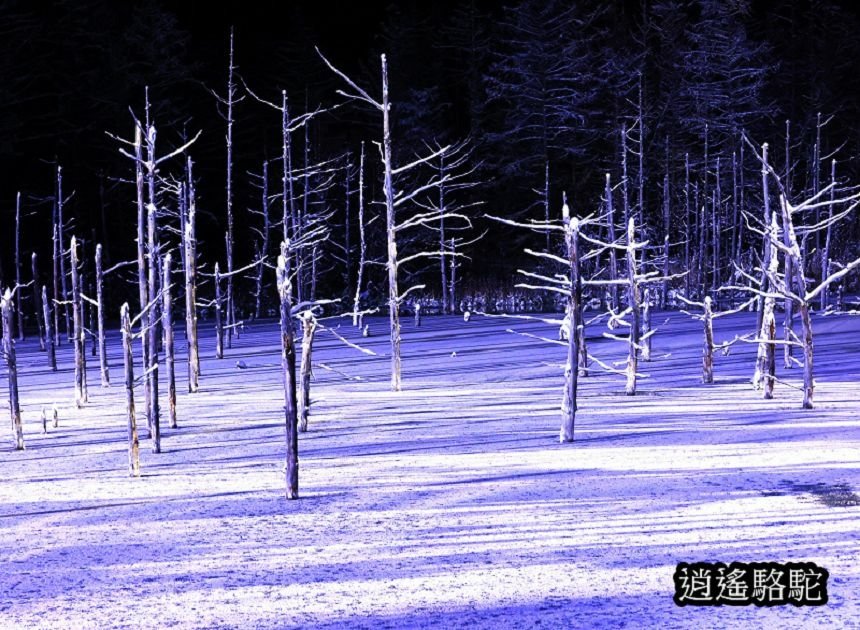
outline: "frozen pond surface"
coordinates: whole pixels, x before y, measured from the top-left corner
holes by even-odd
[[[544,324],[501,319],[426,316],[420,329],[404,321],[404,392],[388,392],[387,319],[369,319],[374,336],[364,339],[344,321],[340,333],[380,354],[367,357],[321,331],[315,347],[315,377],[310,431],[300,435],[300,494],[298,502],[285,500],[283,401],[277,327],[273,322],[252,324],[221,360],[215,360],[211,327],[203,322],[201,392],[185,395],[185,363],[177,363],[179,429],[163,428],[162,455],[152,454],[142,439],[142,479],[127,477],[125,413],[119,335],[109,335],[113,388],[101,389],[95,359],[89,362],[90,405],[74,409],[71,346],[59,348],[60,372],[50,373],[34,339],[17,345],[26,452],[13,452],[4,369],[0,469],[0,627],[9,628],[543,627],[702,627],[858,627],[860,615],[860,422],[860,317],[816,317],[816,410],[801,410],[800,369],[784,370],[779,348],[777,398],[766,402],[749,386],[755,347],[744,343],[715,358],[715,385],[700,384],[701,325],[680,313],[657,313],[652,362],[643,364],[638,396],[624,397],[622,377],[596,373],[581,380],[575,444],[558,444],[564,348],[505,332],[509,329],[555,338],[557,331]],[[813,561],[830,570],[830,604],[821,608],[677,608],[672,601],[675,564],[696,561]],[[590,351],[606,362],[625,359],[624,344],[603,339],[597,326],[588,331]],[[749,330],[755,316],[741,313],[715,322],[717,343]],[[60,425],[41,435],[40,408],[59,405]]]

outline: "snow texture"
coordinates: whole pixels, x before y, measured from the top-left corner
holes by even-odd
[[[250,325],[222,360],[214,360],[212,326],[201,321],[202,384],[198,394],[179,393],[178,429],[163,428],[163,453],[156,455],[141,441],[142,479],[128,477],[124,388],[91,388],[89,405],[75,410],[71,346],[58,348],[59,373],[50,372],[34,338],[17,345],[26,450],[15,453],[5,407],[0,455],[0,626],[7,628],[185,628],[623,627],[703,628],[858,627],[860,584],[860,498],[860,317],[816,317],[816,410],[801,410],[801,391],[777,383],[775,400],[765,401],[750,386],[756,346],[737,343],[729,356],[715,356],[715,385],[701,384],[701,325],[679,313],[654,313],[653,359],[635,397],[625,396],[623,378],[596,373],[581,379],[575,443],[558,444],[565,347],[505,332],[507,328],[552,338],[559,332],[547,324],[488,318],[427,317],[420,328],[404,323],[404,392],[390,393],[387,321],[368,317],[371,338],[344,324],[338,332],[380,354],[367,357],[322,331],[317,337],[310,432],[300,435],[300,501],[285,500],[283,394],[277,323]],[[672,601],[675,564],[696,561],[813,561],[830,570],[829,603],[822,608],[677,608]],[[744,313],[720,319],[714,327],[717,343],[753,329],[755,315]],[[605,361],[623,361],[627,348],[588,329],[589,351]],[[59,405],[59,426],[42,435],[41,409]],[[110,365],[121,366],[119,335],[108,333]],[[177,334],[179,380],[184,383],[184,338]],[[788,384],[800,386],[801,368],[779,373]]]

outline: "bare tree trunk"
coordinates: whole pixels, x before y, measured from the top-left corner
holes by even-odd
[[[739,224],[740,220],[738,200],[738,168],[736,152],[732,152],[732,181],[733,185],[732,202],[732,225],[730,249],[729,251],[730,255],[735,261],[739,261],[739,257],[740,248],[738,239],[739,235]]]
[[[621,183],[623,216],[625,227],[628,223],[630,218],[630,212],[628,192],[627,154],[627,137],[625,125],[621,125],[621,153],[622,179]]]
[[[97,244],[95,258],[96,280],[97,321],[98,325],[98,339],[99,357],[102,387],[110,387],[110,381],[109,368],[107,360],[107,354],[105,341],[104,314],[105,309],[103,288],[104,280],[102,257],[103,250],[101,244]]]
[[[641,353],[643,361],[650,362],[651,358],[651,292],[650,287],[646,286],[643,291],[642,308],[642,348]]]
[[[45,351],[46,347],[45,326],[44,328],[41,301],[39,293],[39,278],[37,262],[37,254],[33,252],[31,258],[32,280],[32,293],[34,313],[38,329],[39,339],[40,351]]]
[[[216,344],[216,358],[223,359],[223,348],[224,328],[222,322],[222,309],[221,279],[218,261],[216,262],[214,272],[215,296],[214,308],[215,314]]]
[[[544,219],[546,224],[548,225],[550,220],[550,194],[549,190],[550,186],[549,167],[549,161],[545,160],[545,176],[543,196],[544,204]],[[550,229],[544,230],[546,243],[545,248],[546,252],[551,253],[551,248]],[[444,206],[441,202],[441,196],[445,186],[439,185],[440,197],[440,211]],[[440,156],[440,164],[444,157],[445,156]],[[441,169],[440,170],[440,180],[442,176]],[[442,267],[444,271],[444,263]]]
[[[286,499],[298,499],[298,441],[295,350],[294,343],[294,329],[291,310],[292,310],[291,263],[287,242],[282,242],[277,268],[277,284],[280,300],[280,326],[282,350],[282,367],[284,378],[285,401],[286,439]]]
[[[359,326],[360,297],[363,280],[364,269],[366,262],[366,246],[364,216],[364,162],[365,158],[364,143],[362,142],[361,147],[359,171],[359,184],[358,193],[359,197],[358,208],[358,217],[360,245],[358,272],[354,302],[353,319],[353,326]]]
[[[65,241],[65,230],[63,214],[64,201],[62,191],[62,167],[58,166],[57,173],[57,196],[58,235],[59,253],[60,285],[62,290],[62,294],[67,340],[72,341],[72,330],[69,312],[69,301],[65,257],[62,251],[62,245]]]
[[[61,296],[59,289],[59,262],[61,255],[61,245],[59,241],[59,231],[56,222],[53,226],[53,231],[52,242],[53,248],[52,265],[53,277],[52,296],[59,303]],[[59,331],[59,307],[52,309],[53,317],[54,347],[61,345],[61,339]]]
[[[722,202],[721,191],[721,160],[718,156],[716,160],[715,189],[713,195],[712,210],[712,287],[715,291],[721,284],[721,280],[719,271],[720,265],[720,249],[721,235],[720,231],[721,219],[721,206]]]
[[[127,412],[129,474],[134,477],[140,477],[140,466],[139,443],[136,421],[134,394],[134,373],[132,349],[132,335],[128,305],[126,302],[121,308],[121,324],[122,332]]]
[[[227,310],[228,332],[228,348],[232,348],[233,325],[236,321],[234,299],[233,274],[234,220],[233,214],[232,163],[232,142],[233,112],[235,85],[233,81],[234,61],[233,29],[231,27],[230,42],[230,52],[226,103],[227,107],[227,133],[226,137],[227,159],[226,203],[227,221],[227,246],[226,250],[227,264]]]
[[[746,209],[745,198],[745,180],[744,157],[744,142],[741,140],[740,147],[739,174],[739,212],[741,216]],[[743,243],[744,226],[743,221],[739,221],[738,228],[738,240],[737,245],[736,260],[740,260]]]
[[[45,330],[45,339],[48,356],[49,365],[53,371],[57,371],[54,330],[52,332],[52,311],[50,299],[48,299],[46,287],[42,285],[42,304],[44,320],[46,325]]]
[[[352,262],[351,221],[351,199],[352,155],[348,152],[345,166],[344,181],[345,194],[344,195],[344,230],[345,234],[344,243],[345,273],[345,287],[352,287]]]
[[[91,356],[96,358],[98,349],[98,338],[97,334],[98,326],[98,307],[90,301],[85,301],[84,306],[87,310],[88,316],[88,327],[91,345]],[[83,273],[81,277],[83,286],[88,287],[88,296],[97,295],[97,290],[92,279],[88,276],[85,284]]]
[[[268,205],[268,161],[264,159],[262,169],[262,189],[261,210],[263,217],[262,240],[260,255],[261,261],[257,269],[254,318],[259,320],[261,309],[261,301],[263,286],[263,274],[265,267],[263,260],[268,254],[269,248],[270,224]]]
[[[73,236],[70,242],[70,261],[72,281],[72,298],[74,329],[73,335],[75,367],[75,394],[76,406],[81,409],[88,401],[86,375],[86,357],[84,349],[84,312],[81,295],[81,284],[78,269],[77,241]]]
[[[691,282],[692,270],[690,254],[690,240],[694,233],[691,229],[692,225],[690,218],[690,182],[689,153],[685,153],[685,186],[684,190],[685,204],[685,233],[684,246],[685,268],[689,271],[685,276],[685,297],[691,299]]]
[[[312,376],[312,356],[314,337],[317,326],[317,320],[309,310],[304,312],[302,317],[303,331],[301,362],[300,371],[301,389],[299,431],[306,432],[308,428],[308,423],[311,403],[310,396],[310,384]]]
[[[772,399],[775,382],[775,345],[772,343],[766,343],[765,357],[764,382],[764,399]],[[763,321],[767,341],[774,341],[776,337],[776,326],[774,312],[773,313],[774,301],[772,298],[766,298],[765,311]]]
[[[644,111],[644,99],[643,76],[640,70],[638,80],[638,116],[639,136],[638,167],[638,203],[637,208],[638,212],[637,221],[638,225],[644,225],[644,144],[645,134]]]
[[[794,315],[794,304],[791,298],[785,297],[784,303],[783,339],[787,342],[794,341],[793,327]],[[785,178],[786,194],[789,194],[790,184],[790,156],[789,152],[790,132],[789,121],[786,119],[785,160]],[[793,284],[793,261],[791,256],[785,256],[785,270],[784,279],[787,289],[791,291]],[[793,347],[789,342],[783,346],[784,354],[784,366],[787,370],[793,367],[792,362]],[[817,194],[818,181],[813,180],[813,193]],[[784,244],[789,245],[787,230],[784,234]],[[819,171],[816,164],[815,172]]]
[[[392,172],[391,136],[390,127],[390,111],[388,87],[388,75],[386,58],[384,53],[381,57],[382,73],[383,150],[384,178],[384,192],[386,208],[387,236],[387,261],[389,292],[389,311],[391,354],[391,390],[396,391],[401,391],[401,338],[399,312],[398,263],[397,257],[396,226]]]
[[[714,346],[712,301],[710,295],[704,298],[703,326],[704,332],[703,357],[703,363],[702,382],[706,384],[711,384],[714,382],[713,371],[713,356]]]
[[[147,308],[149,300],[147,260],[146,256],[147,236],[147,210],[145,202],[143,163],[143,129],[136,123],[134,144],[137,217],[137,249],[139,302],[141,314]],[[146,376],[146,372],[149,365],[147,336],[145,333],[140,335],[142,354],[142,370],[144,374],[144,386],[145,408],[147,423],[151,434],[151,399],[150,382]],[[145,329],[148,319],[147,315],[141,315],[141,330]]]
[[[12,423],[15,439],[15,450],[21,450],[25,448],[24,444],[23,433],[19,401],[15,347],[15,342],[13,338],[13,311],[14,307],[11,290],[7,289],[0,300],[0,312],[2,312],[3,332],[3,352],[5,356],[8,373],[9,403]]]
[[[148,359],[147,373],[149,385],[149,402],[148,419],[152,440],[151,448],[154,453],[160,453],[160,413],[159,406],[158,353],[159,338],[158,331],[159,321],[157,300],[158,252],[156,224],[157,214],[155,183],[155,152],[156,130],[154,126],[149,126],[147,132],[147,185],[148,193],[147,216],[147,249],[148,295],[153,304],[144,319],[148,346]]]
[[[168,252],[164,258],[163,263],[162,291],[163,297],[163,307],[162,311],[165,357],[168,385],[168,401],[170,428],[177,428],[176,401],[174,338],[171,283],[170,278],[170,270],[172,262],[172,255]]]
[[[830,253],[832,233],[833,211],[833,206],[835,197],[836,175],[836,159],[831,161],[831,187],[828,208],[828,224],[826,230],[824,245],[821,257],[822,278],[828,278],[830,270]],[[823,312],[828,306],[829,298],[829,286],[821,291],[820,300],[820,308]]]
[[[663,279],[661,285],[660,306],[665,309],[668,303],[669,282],[668,277],[669,277],[670,231],[670,192],[669,185],[668,162],[667,164],[667,172],[664,177],[663,222],[664,233],[663,254]]]
[[[613,197],[610,177],[610,173],[605,173],[605,199],[607,214],[609,243],[614,243],[616,238]],[[611,304],[611,308],[617,311],[619,307],[617,285],[613,282],[618,279],[617,256],[616,251],[613,246],[609,251],[610,262],[609,277],[613,284],[609,285]]]
[[[442,296],[441,304],[443,313],[448,313],[449,309],[447,289],[448,284],[447,275],[447,262],[445,258],[445,252],[447,248],[445,233],[445,186],[441,184],[438,186],[439,226],[439,251],[441,292]],[[439,156],[439,163],[438,172],[440,182],[444,179],[444,154]],[[547,251],[549,251],[549,233],[547,229],[546,235]],[[548,222],[548,200],[545,200],[547,217]],[[548,181],[548,164],[547,166],[547,183]]]
[[[762,319],[762,327],[760,331],[761,340],[760,345],[764,345],[765,349],[760,379],[760,386],[763,386],[765,399],[772,399],[775,382],[775,351],[776,327],[774,310],[776,301],[772,294],[768,294],[764,299]],[[775,277],[778,269],[778,253],[772,245],[767,256],[766,278]],[[778,237],[778,230],[775,214],[771,219],[767,237],[769,243],[774,242]]]
[[[564,394],[562,404],[562,424],[560,434],[560,443],[573,442],[574,434],[575,418],[577,409],[578,363],[580,354],[580,342],[581,338],[579,331],[582,325],[581,310],[581,292],[580,263],[578,250],[579,224],[578,218],[570,216],[566,198],[563,208],[563,216],[569,265],[570,292],[568,296],[568,308],[570,320],[570,331],[568,338],[567,359],[565,369],[565,379]]]
[[[14,259],[16,286],[21,288],[22,284],[20,254],[20,215],[21,195],[20,190],[16,196],[15,226],[14,243]],[[19,340],[23,341],[25,337],[24,328],[24,318],[22,305],[23,299],[19,299],[16,310],[17,314],[17,335]]]
[[[638,366],[638,356],[640,321],[640,306],[638,282],[636,278],[636,255],[633,247],[635,236],[635,222],[631,216],[627,225],[627,243],[626,256],[628,279],[628,306],[631,310],[631,322],[629,335],[628,354],[626,373],[626,382],[625,393],[631,396],[636,394],[636,377]]]
[[[456,303],[456,283],[457,279],[456,274],[457,265],[455,254],[455,238],[450,238],[450,250],[451,254],[450,261],[450,293],[449,302],[451,306],[454,310]]]
[[[186,318],[186,333],[188,348],[188,393],[198,392],[200,372],[199,351],[197,328],[197,312],[196,301],[197,297],[196,270],[196,202],[192,174],[191,158],[189,157],[187,162],[188,166],[188,192],[189,198],[188,213],[184,229],[186,247],[185,270]]]
[[[753,380],[753,384],[756,389],[761,388],[763,384],[767,346],[764,340],[767,334],[764,318],[766,307],[766,299],[763,298],[759,300],[760,307],[758,316],[757,327],[761,341],[758,346],[756,364]],[[762,166],[761,170],[762,184],[762,195],[765,226],[771,226],[772,220],[768,183],[768,172],[767,168],[768,154],[768,143],[763,143],[762,148]],[[770,283],[766,271],[770,264],[772,254],[772,247],[769,236],[765,236],[764,240],[763,271],[762,269],[760,289],[766,293]]]
[[[800,307],[800,313],[803,326],[804,370],[803,379],[804,377],[803,401],[802,405],[804,409],[813,409],[813,403],[814,386],[813,369],[813,337],[811,319],[808,304],[802,303]]]
[[[317,277],[318,253],[318,245],[315,243],[311,249],[311,276],[310,299],[312,302],[316,300]]]

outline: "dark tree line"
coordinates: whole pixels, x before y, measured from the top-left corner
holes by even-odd
[[[267,91],[286,89],[295,112],[331,102],[336,80],[313,52],[315,43],[360,84],[372,84],[379,53],[386,51],[398,115],[393,125],[395,162],[408,162],[425,142],[435,146],[470,138],[480,186],[463,194],[467,200],[482,199],[499,216],[545,219],[550,201],[565,191],[581,202],[600,204],[605,172],[612,172],[618,204],[624,191],[631,212],[661,240],[667,220],[672,242],[689,233],[688,253],[674,247],[673,263],[695,265],[700,275],[715,263],[728,274],[730,256],[741,254],[753,243],[739,226],[741,214],[762,201],[753,186],[757,166],[740,135],[771,143],[772,161],[784,178],[788,194],[814,193],[829,176],[829,158],[837,157],[839,178],[855,179],[857,167],[849,148],[858,141],[858,13],[851,4],[832,0],[786,2],[663,0],[636,2],[510,2],[504,6],[473,0],[458,2],[369,4],[332,18],[325,6],[240,10],[239,5],[205,13],[181,4],[147,0],[119,7],[104,0],[3,3],[0,66],[0,161],[8,177],[0,184],[0,215],[13,217],[15,191],[25,190],[20,256],[36,251],[42,261],[52,258],[36,235],[49,231],[55,166],[62,163],[76,232],[86,241],[103,243],[107,265],[135,247],[128,231],[135,221],[106,130],[121,128],[147,84],[161,135],[179,145],[192,129],[205,129],[198,146],[200,237],[227,262],[224,233],[231,230],[225,202],[238,218],[259,205],[258,182],[245,174],[260,171],[260,159],[274,160],[281,153],[280,131],[259,103],[246,100],[233,109],[231,193],[224,194],[224,110],[209,91],[224,92],[230,27],[235,25],[235,72],[237,80]],[[355,109],[318,116],[292,142],[295,168],[350,154],[354,164],[360,142],[374,136],[375,121],[368,113]],[[545,235],[511,233],[503,225],[489,224],[490,236],[477,244],[459,276],[485,278],[484,283],[506,283],[521,259],[500,255],[500,243],[535,247]],[[345,221],[341,199],[350,185],[354,205],[357,182],[340,176],[328,193],[299,194],[298,201],[322,214],[333,208],[334,220],[358,233],[355,212]],[[237,220],[230,259],[250,261],[258,246],[250,222]],[[321,266],[319,292],[352,294],[350,271]],[[6,283],[14,276],[11,235],[0,235],[0,270]],[[378,160],[369,159],[366,198],[382,199]],[[837,253],[857,231],[850,225],[831,244]],[[325,175],[297,179],[297,187],[317,190]],[[439,269],[429,264],[411,271],[421,281]],[[382,236],[378,221],[368,227],[368,243]],[[561,253],[564,244],[557,237],[549,246]],[[246,314],[253,304],[234,305]],[[384,285],[383,273],[369,279]]]

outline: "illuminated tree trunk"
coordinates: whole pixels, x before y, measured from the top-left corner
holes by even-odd
[[[188,183],[188,211],[184,227],[185,255],[186,334],[188,349],[188,393],[198,392],[200,372],[197,311],[196,304],[197,295],[196,264],[196,202],[192,174],[192,164],[190,156],[187,161]]]
[[[215,295],[214,307],[215,317],[216,343],[216,358],[223,359],[223,349],[224,329],[222,319],[222,305],[221,278],[219,265],[216,261],[214,273]]]
[[[132,349],[132,333],[127,302],[121,309],[121,327],[123,342],[123,349],[125,380],[127,415],[129,472],[131,476],[140,477],[140,466],[139,443],[136,421],[134,394],[134,373]]]
[[[388,75],[386,57],[381,55],[382,71],[383,151],[384,179],[383,185],[386,209],[387,261],[389,292],[389,311],[391,358],[391,390],[401,391],[401,329],[399,313],[398,264],[397,256],[396,225],[392,176],[392,164]]]
[[[280,301],[280,325],[282,352],[282,368],[284,379],[285,402],[286,438],[286,499],[298,499],[298,443],[296,373],[294,338],[294,329],[292,317],[292,288],[290,278],[291,273],[290,254],[287,243],[283,241],[277,267],[277,285]]]
[[[3,352],[6,362],[8,374],[9,404],[16,450],[24,450],[23,433],[19,401],[15,347],[15,342],[13,338],[13,311],[14,307],[11,290],[7,289],[0,300],[0,313],[2,313],[3,341]]]
[[[309,311],[305,311],[302,317],[303,337],[302,342],[300,372],[301,390],[300,409],[299,432],[307,432],[311,402],[310,395],[310,386],[312,375],[312,356],[314,337],[317,326],[317,321],[313,314]]]
[[[579,222],[577,218],[569,216],[569,208],[565,200],[563,209],[566,241],[569,264],[570,291],[568,297],[568,309],[570,320],[570,331],[568,338],[567,359],[565,369],[565,379],[564,394],[562,404],[562,423],[560,435],[560,442],[572,442],[574,438],[574,427],[577,408],[578,364],[580,353],[580,336],[579,331],[582,325],[581,310],[581,291],[580,264],[578,248],[579,230]]]
[[[86,357],[84,349],[84,312],[81,294],[81,283],[78,271],[77,241],[73,236],[70,243],[70,261],[72,281],[72,302],[74,329],[73,335],[75,370],[75,398],[77,407],[82,408],[88,401],[88,397],[86,377]]]
[[[167,373],[168,387],[168,401],[170,428],[177,428],[175,370],[174,331],[173,327],[172,294],[170,280],[170,269],[172,262],[172,255],[168,252],[163,261],[162,291],[163,297],[163,307],[162,312],[165,358],[165,365]]]
[[[102,244],[97,244],[95,258],[96,280],[97,321],[98,327],[98,344],[101,379],[102,387],[110,387],[110,382],[109,368],[107,360],[107,353],[105,341],[105,335],[104,292],[103,290],[104,278],[102,258]]]
[[[55,341],[54,331],[52,329],[52,312],[51,303],[48,297],[46,288],[43,284],[42,289],[42,298],[43,318],[46,324],[45,331],[45,339],[48,356],[49,365],[53,371],[57,371]]]

